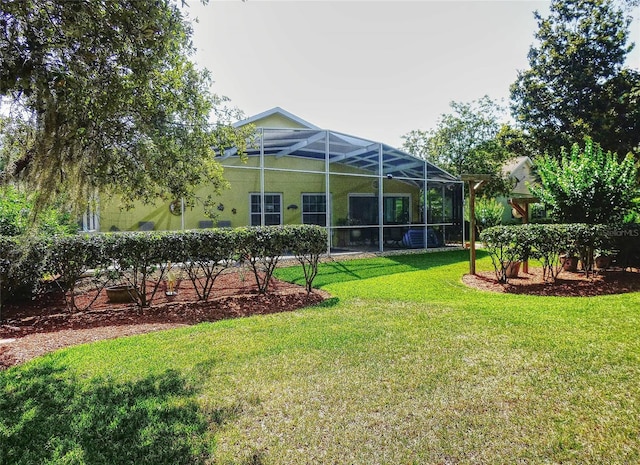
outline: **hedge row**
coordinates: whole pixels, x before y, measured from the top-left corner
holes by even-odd
[[[295,255],[305,269],[306,287],[310,293],[319,257],[327,249],[327,234],[324,228],[308,225],[199,230],[174,232],[139,232],[24,239],[0,237],[0,300],[5,301],[32,296],[40,292],[43,281],[54,280],[66,291],[70,306],[75,308],[74,294],[76,283],[89,272],[98,291],[109,283],[128,284],[139,291],[134,295],[139,306],[149,306],[159,287],[171,271],[171,263],[180,263],[193,284],[200,299],[207,300],[217,276],[230,265],[240,263],[248,264],[253,272],[260,293],[266,293],[273,271],[282,255]],[[310,263],[315,271],[306,273]]]
[[[514,261],[526,261],[531,258],[539,260],[543,266],[545,279],[554,280],[562,269],[562,256],[572,256],[580,259],[586,272],[592,271],[594,253],[617,254],[620,266],[635,266],[640,259],[640,225],[617,226],[580,224],[534,224],[492,227],[482,231],[480,237],[492,259],[497,279],[501,282],[507,282],[507,270]]]

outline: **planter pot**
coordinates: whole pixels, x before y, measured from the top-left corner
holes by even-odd
[[[564,256],[560,258],[562,259],[563,270],[573,272],[577,271],[578,263],[579,260],[578,257],[572,257],[574,256],[566,257],[568,256]]]
[[[509,264],[506,268],[506,278],[514,278],[518,277],[521,264],[521,262],[519,261],[514,261]]]
[[[108,299],[111,303],[125,303],[136,302],[138,295],[138,291],[131,286],[127,285],[119,285],[117,286],[107,287],[106,291]]]
[[[612,260],[612,256],[603,255],[595,258],[595,266],[599,269],[604,269],[608,268],[611,264]]]

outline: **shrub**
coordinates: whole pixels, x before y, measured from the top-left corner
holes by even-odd
[[[211,229],[200,231],[190,231],[183,234],[184,244],[184,256],[181,260],[199,299],[207,301],[218,276],[232,264],[237,254],[235,245],[237,242],[235,230],[227,229]]]
[[[326,229],[319,226],[305,225],[299,226],[290,226],[286,227],[290,242],[289,248],[296,257],[302,266],[305,279],[305,286],[308,294],[312,289],[312,284],[318,272],[318,264],[320,255],[326,252],[327,246],[327,233]]]
[[[132,294],[138,306],[145,307],[150,305],[160,285],[166,274],[170,260],[180,256],[180,251],[167,246],[167,241],[163,239],[163,233],[155,232],[115,233],[105,235],[105,252],[111,261],[111,265],[117,276],[134,289]],[[156,279],[152,283],[151,289],[147,289],[151,276],[157,271]]]
[[[482,197],[476,200],[475,211],[476,224],[479,230],[481,231],[489,227],[501,225],[504,212],[504,206],[494,198]]]
[[[18,301],[31,298],[39,291],[42,278],[44,274],[44,259],[47,248],[46,242],[38,237],[28,237],[24,238],[0,236],[0,302]]]
[[[508,278],[507,271],[514,262],[525,260],[529,257],[528,243],[523,241],[523,237],[520,233],[521,227],[513,225],[508,226],[496,226],[483,230],[480,236],[492,261],[496,275],[497,280],[502,283],[508,282]]]
[[[274,270],[281,256],[288,252],[294,254],[303,266],[307,292],[311,291],[320,254],[326,250],[327,236],[325,229],[317,226],[298,226],[227,229],[179,232],[117,233],[55,237],[48,239],[0,236],[0,302],[20,296],[30,297],[37,293],[43,277],[47,274],[57,278],[57,282],[66,293],[67,305],[76,310],[75,291],[78,281],[90,269],[94,270],[93,284],[96,297],[108,282],[117,279],[137,290],[131,294],[141,308],[151,304],[161,283],[165,280],[172,263],[182,263],[200,299],[207,300],[220,273],[236,260],[250,263],[260,293],[266,293]]]
[[[579,256],[585,265],[585,270],[589,271],[593,262],[593,252],[595,248],[605,245],[609,227],[602,225],[579,224],[533,224],[493,227],[482,232],[481,238],[485,243],[492,260],[499,282],[506,282],[506,269],[510,263],[516,260],[539,259],[542,265],[544,279],[554,281],[562,270],[561,254]]]
[[[45,264],[45,272],[56,277],[56,281],[64,292],[66,305],[73,309],[78,310],[75,298],[76,283],[90,270],[92,270],[91,279],[94,289],[94,297],[82,310],[86,310],[97,298],[100,292],[109,281],[104,279],[108,262],[105,257],[104,238],[100,235],[90,235],[59,236],[52,238],[48,243]]]
[[[238,251],[241,258],[249,263],[255,278],[259,293],[266,294],[274,270],[280,258],[285,252],[290,243],[287,237],[287,229],[280,226],[238,228]]]
[[[76,218],[70,212],[61,206],[48,208],[39,213],[37,224],[32,225],[32,218],[33,202],[28,195],[10,185],[2,188],[0,199],[0,235],[9,236],[16,236],[24,234],[34,225],[36,234],[51,236],[73,234],[78,231],[78,224]]]

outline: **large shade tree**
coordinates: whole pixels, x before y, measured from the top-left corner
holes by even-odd
[[[499,104],[486,96],[469,103],[450,102],[451,113],[441,115],[436,127],[430,130],[414,130],[403,136],[403,149],[427,160],[455,175],[467,173],[493,174],[495,179],[483,192],[488,195],[505,191],[507,187],[507,181],[503,178],[502,167],[506,161],[516,155],[509,149],[517,146],[524,147],[524,144],[515,144],[516,139],[522,141],[516,131],[504,125],[504,110]]]
[[[18,180],[29,184],[38,194],[37,205],[44,205],[63,191],[80,206],[96,192],[120,194],[126,204],[136,200],[153,201],[160,197],[182,197],[193,202],[197,186],[205,182],[218,189],[224,185],[220,166],[214,159],[213,147],[220,149],[236,145],[242,150],[246,135],[231,128],[226,118],[224,99],[210,93],[210,77],[208,71],[197,69],[189,59],[193,51],[190,20],[175,0],[22,0],[2,3],[0,14],[0,86],[3,120],[0,137],[2,179],[5,183]]]
[[[590,136],[601,143],[604,148],[623,155],[640,147],[640,73],[625,67],[625,60],[633,45],[628,42],[630,18],[625,12],[624,4],[613,0],[551,0],[549,17],[534,13],[539,27],[535,35],[537,43],[531,47],[528,56],[530,68],[519,73],[517,80],[511,87],[512,112],[519,125],[532,136],[540,151],[559,156],[561,146],[570,147],[572,142]]]

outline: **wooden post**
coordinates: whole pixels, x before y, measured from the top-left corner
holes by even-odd
[[[470,274],[475,275],[476,270],[475,267],[476,262],[475,237],[476,222],[475,219],[475,194],[477,190],[481,189],[485,182],[489,181],[493,176],[486,174],[463,174],[460,179],[469,183],[470,221]]]
[[[475,268],[476,257],[475,242],[475,230],[476,226],[475,215],[475,190],[474,181],[469,181],[469,191],[470,213],[470,274],[474,276],[476,271]]]
[[[534,203],[539,203],[539,199],[535,197],[524,197],[520,198],[512,198],[508,199],[508,204],[521,216],[521,220],[523,225],[528,224],[529,214],[529,204]],[[528,274],[528,261],[523,262],[523,272]]]

